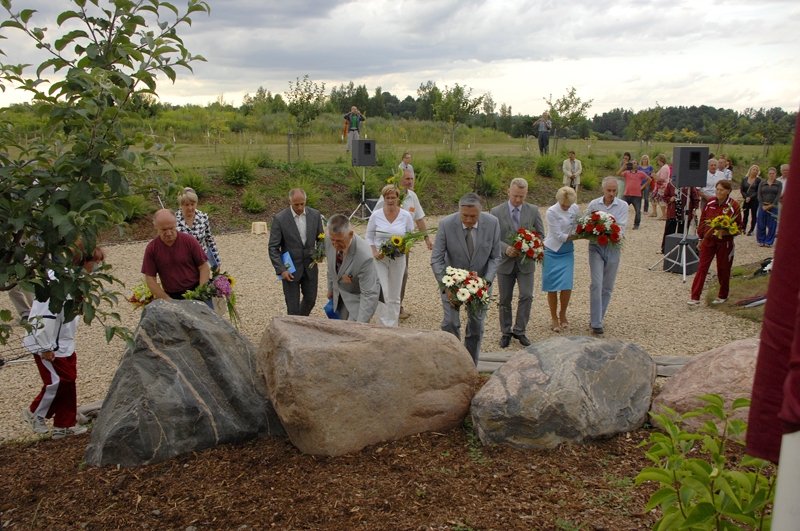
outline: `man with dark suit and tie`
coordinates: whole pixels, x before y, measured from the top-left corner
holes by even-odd
[[[500,231],[498,219],[490,214],[481,212],[482,206],[480,197],[472,193],[463,195],[459,202],[459,211],[444,218],[439,224],[431,258],[432,269],[436,279],[441,284],[447,266],[475,272],[490,283],[494,280],[500,261]],[[485,310],[474,313],[467,309],[468,315],[465,338],[465,346],[477,366],[482,337],[484,330]],[[460,340],[460,320],[459,309],[452,304],[446,292],[440,289],[444,315],[441,325],[442,330],[453,334]]]
[[[512,246],[511,240],[519,228],[535,231],[544,238],[544,226],[537,206],[526,202],[528,183],[524,178],[516,178],[511,181],[508,191],[508,201],[493,208],[491,212],[499,221],[501,238],[500,249],[502,257],[497,273],[497,281],[499,293],[499,318],[502,335],[499,343],[502,348],[508,347],[513,336],[524,346],[528,346],[532,343],[526,336],[526,328],[529,320],[533,296],[535,263],[532,259],[523,264],[519,260],[520,252]],[[512,329],[512,304],[514,285],[518,285],[518,302],[516,319]]]
[[[306,193],[297,187],[289,192],[289,207],[276,214],[273,220],[268,247],[269,256],[277,275],[281,277],[288,315],[309,316],[315,304],[318,287],[318,267],[314,265],[312,255],[318,235],[323,233],[322,217],[319,211],[306,206]],[[289,272],[282,257],[287,251],[290,255],[296,270],[293,274]]]
[[[379,297],[379,284],[372,250],[365,240],[353,232],[348,218],[340,213],[329,218],[326,242],[326,256],[328,264],[328,299],[333,299],[333,309],[339,313],[341,319],[368,323],[375,312]]]

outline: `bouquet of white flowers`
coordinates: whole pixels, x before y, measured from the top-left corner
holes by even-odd
[[[448,295],[452,305],[457,308],[465,304],[471,312],[476,313],[485,310],[490,301],[488,281],[475,273],[462,269],[447,267],[444,275],[442,278],[442,286]]]

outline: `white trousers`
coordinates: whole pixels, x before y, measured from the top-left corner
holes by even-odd
[[[379,302],[375,313],[376,323],[386,326],[394,327],[398,326],[401,299],[400,297],[403,278],[406,266],[406,261],[403,257],[393,260],[386,258],[379,260],[375,260],[375,266],[381,288],[383,295],[384,303]]]

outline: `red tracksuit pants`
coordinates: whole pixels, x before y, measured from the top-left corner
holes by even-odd
[[[66,428],[76,426],[77,402],[76,382],[77,372],[77,357],[74,351],[69,357],[56,357],[52,362],[43,360],[40,355],[33,355],[43,383],[43,387],[38,395],[30,405],[30,410],[36,415],[46,418],[54,418],[54,427]]]
[[[734,242],[732,238],[723,240],[715,238],[710,238],[703,240],[700,254],[698,270],[693,280],[691,298],[695,300],[699,300],[701,296],[706,277],[710,268],[712,260],[716,257],[718,279],[720,286],[718,297],[721,299],[727,299],[729,292],[729,285],[734,254]]]

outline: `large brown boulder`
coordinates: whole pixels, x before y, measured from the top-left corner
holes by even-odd
[[[726,410],[736,398],[750,398],[760,340],[753,338],[737,341],[695,356],[689,361],[663,385],[661,393],[653,400],[653,412],[660,413],[664,411],[660,406],[664,405],[682,414],[703,406],[707,403],[695,397],[699,395],[717,394],[724,398]],[[708,417],[692,417],[683,422],[683,427],[693,431],[700,427]],[[747,422],[750,407],[737,409],[732,417]]]
[[[443,332],[394,328],[344,321],[292,316],[276,317],[264,333],[259,349],[259,371],[263,374],[271,401],[292,443],[304,453],[323,455],[339,455],[359,450],[368,445],[427,431],[445,430],[460,424],[467,413],[476,385],[477,371],[469,354],[454,336]]]

